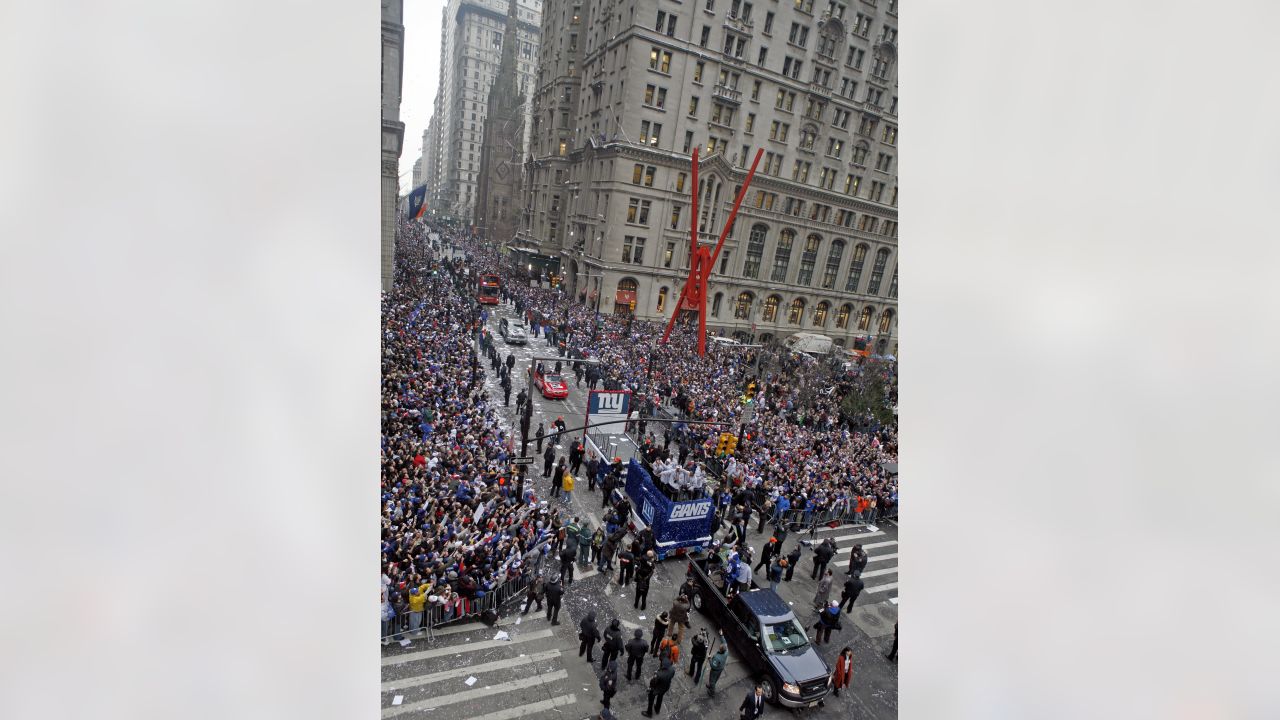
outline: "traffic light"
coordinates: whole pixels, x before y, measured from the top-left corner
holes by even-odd
[[[720,433],[716,453],[719,456],[727,455],[729,439],[732,436],[728,433]]]
[[[745,395],[748,401],[754,398],[755,393],[757,388],[756,382],[753,380],[748,383],[746,390]]]
[[[728,434],[727,437],[726,450],[726,454],[734,454],[738,443],[738,439],[736,435]]]

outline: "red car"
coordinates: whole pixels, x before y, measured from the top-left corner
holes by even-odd
[[[562,399],[566,398],[569,392],[567,383],[561,375],[553,373],[547,374],[534,369],[534,384],[540,391],[544,398],[553,399]]]

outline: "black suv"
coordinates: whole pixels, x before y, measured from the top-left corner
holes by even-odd
[[[737,595],[728,603],[707,574],[707,557],[690,560],[688,572],[699,587],[692,600],[694,608],[713,617],[724,631],[726,638],[762,685],[766,701],[793,708],[814,706],[830,692],[831,670],[809,642],[803,624],[797,618],[789,605],[770,589],[755,587]]]

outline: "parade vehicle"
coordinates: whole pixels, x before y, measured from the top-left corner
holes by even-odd
[[[773,590],[757,587],[753,579],[750,590],[735,594],[728,601],[707,571],[711,558],[703,557],[689,561],[688,574],[699,588],[692,598],[693,608],[713,618],[761,686],[767,702],[791,708],[814,707],[831,691],[831,669],[809,642],[802,622],[797,618],[789,605]]]
[[[533,378],[534,385],[539,389],[543,397],[549,399],[563,399],[567,397],[569,392],[567,383],[562,376],[556,373],[546,373],[535,367]]]
[[[515,319],[502,318],[499,323],[499,332],[502,337],[508,344],[515,345],[520,345],[527,344],[527,331],[522,321]]]
[[[480,276],[479,280],[476,298],[480,304],[495,305],[499,303],[501,283],[498,275],[487,274]]]
[[[679,501],[670,499],[654,482],[650,473],[634,456],[627,466],[625,486],[614,489],[614,501],[624,496],[630,503],[633,524],[637,532],[646,527],[652,530],[658,559],[700,551],[711,545],[714,517],[713,501],[707,497]]]

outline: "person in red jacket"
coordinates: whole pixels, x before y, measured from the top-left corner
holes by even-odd
[[[851,681],[853,669],[853,654],[851,648],[846,645],[841,651],[835,662],[834,676],[833,681],[834,695],[839,696],[841,689],[847,689]]]

